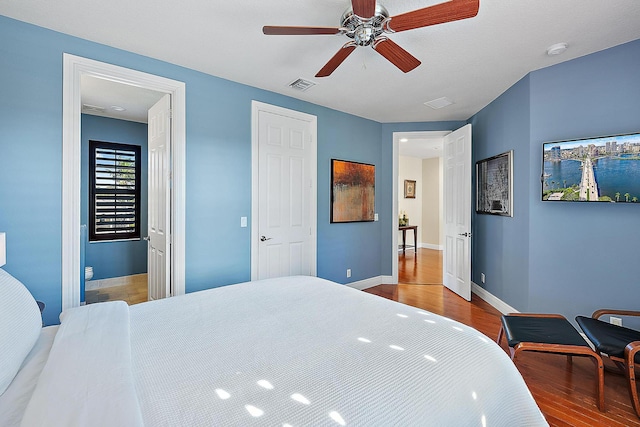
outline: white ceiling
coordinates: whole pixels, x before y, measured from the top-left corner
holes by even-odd
[[[143,123],[147,123],[148,119],[148,111],[164,94],[164,93],[102,79],[90,76],[81,76],[81,96],[82,112],[88,114]]]
[[[451,131],[429,131],[427,132],[412,132],[394,133],[394,138],[398,138],[399,156],[414,157],[424,159],[442,156],[444,141],[444,137]]]
[[[263,25],[286,25],[339,26],[340,17],[350,4],[349,0],[192,0],[188,2],[157,0],[55,0],[1,0],[0,14],[62,32],[190,68],[227,79],[290,96],[381,122],[396,122],[466,120],[531,71],[640,38],[640,0],[480,0],[479,14],[474,18],[394,34],[389,37],[423,62],[422,66],[405,75],[372,49],[360,47],[328,78],[313,78],[316,73],[348,39],[344,36],[264,36],[261,30]],[[392,16],[438,3],[442,0],[380,0]],[[300,76],[318,83],[306,92],[295,91],[286,85]],[[559,42],[567,42],[570,48],[562,55],[551,57],[545,54],[546,47]],[[448,97],[454,104],[436,111],[422,103],[442,97]]]

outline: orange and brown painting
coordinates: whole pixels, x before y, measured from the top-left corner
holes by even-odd
[[[332,162],[332,202],[331,223],[340,222],[373,221],[375,208],[375,166],[372,165],[333,159]]]

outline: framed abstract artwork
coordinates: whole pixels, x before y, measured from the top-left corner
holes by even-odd
[[[374,221],[375,211],[375,165],[335,159],[331,159],[331,212],[330,223],[361,222]]]
[[[513,217],[513,150],[476,162],[476,213],[506,216]]]

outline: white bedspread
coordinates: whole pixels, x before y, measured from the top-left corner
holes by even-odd
[[[547,425],[516,368],[503,350],[476,330],[446,318],[316,278],[290,277],[224,287],[130,307],[133,369],[143,419],[146,426],[300,426],[305,425],[348,426],[532,426]]]
[[[41,372],[46,362],[58,328],[58,326],[49,326],[42,329],[41,333],[34,347],[24,361],[18,373],[7,390],[0,397],[0,426],[5,427],[15,427],[20,426],[21,421],[27,406],[31,398]]]
[[[131,357],[129,313],[127,304],[122,301],[83,306],[65,311],[61,316],[61,322],[48,358],[22,420],[22,427],[48,426],[143,426],[131,370]]]

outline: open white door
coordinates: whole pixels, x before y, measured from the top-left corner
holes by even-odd
[[[315,117],[263,104],[254,103],[255,129],[257,140],[257,166],[254,162],[254,174],[259,178],[254,184],[254,191],[257,191],[257,213],[254,208],[254,228],[252,234],[255,241],[252,263],[256,269],[253,279],[259,279],[295,275],[316,275],[316,168]]]
[[[171,250],[170,241],[170,187],[169,183],[170,175],[171,101],[168,93],[148,111],[148,294],[149,300],[161,299],[171,296],[170,281]]]
[[[445,286],[467,300],[471,301],[471,253],[470,249],[471,237],[471,172],[472,168],[471,159],[471,125],[469,124],[444,137],[444,225],[443,282]]]

